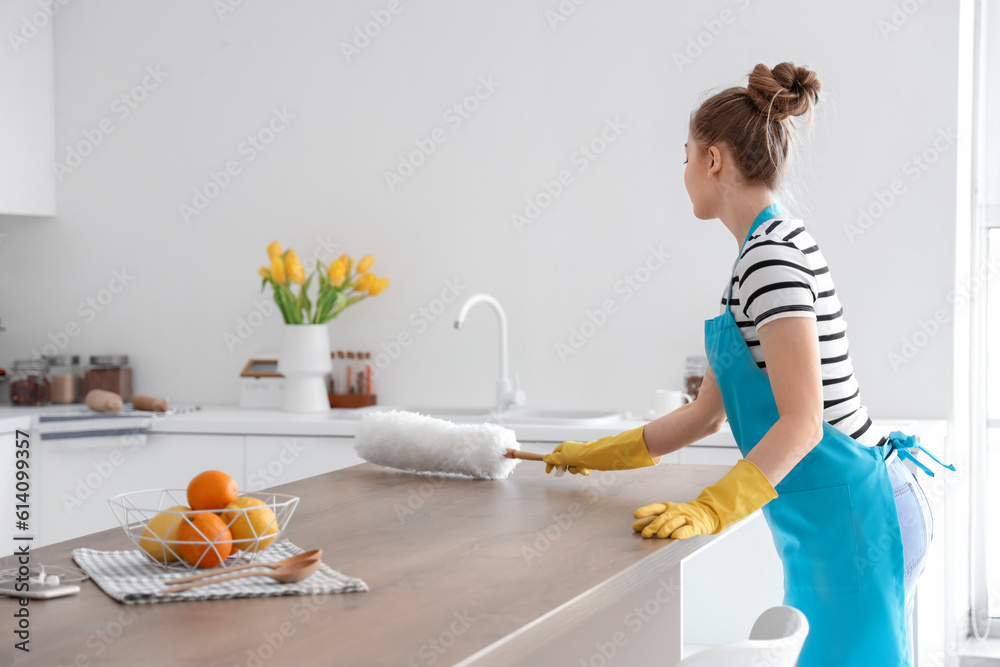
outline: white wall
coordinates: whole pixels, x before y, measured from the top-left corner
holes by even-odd
[[[39,349],[69,324],[80,328],[66,349],[80,354],[126,351],[134,360],[137,390],[181,401],[234,402],[237,374],[250,353],[278,349],[281,316],[273,316],[231,353],[223,338],[255,309],[265,245],[276,237],[306,257],[326,238],[341,252],[376,255],[376,271],[393,279],[385,294],[350,310],[330,327],[334,347],[372,349],[407,331],[414,341],[384,373],[377,386],[383,402],[489,404],[495,377],[495,320],[487,310],[474,310],[461,334],[451,327],[458,303],[422,333],[410,315],[431,304],[450,278],[461,282],[464,296],[485,290],[506,304],[511,327],[511,361],[533,406],[649,408],[653,388],[678,386],[685,355],[702,351],[702,320],[714,316],[737,246],[720,223],[695,220],[682,183],[683,148],[689,113],[708,90],[742,83],[754,64],[790,60],[816,69],[824,85],[823,106],[803,160],[799,207],[828,258],[845,308],[863,399],[878,416],[947,417],[951,411],[952,334],[946,325],[909,362],[894,370],[887,358],[947,301],[954,284],[955,154],[946,148],[915,183],[907,170],[910,157],[932,147],[939,130],[956,126],[957,9],[949,3],[924,4],[899,30],[883,36],[877,21],[889,20],[894,3],[713,2],[682,6],[661,2],[585,3],[553,31],[546,16],[558,2],[402,3],[402,12],[349,64],[339,45],[388,3],[246,2],[220,20],[211,3],[189,0],[160,3],[91,0],[64,5],[56,19],[57,156],[65,163],[68,149],[104,123],[114,130],[59,185],[59,216],[53,219],[0,218],[0,365]],[[509,218],[562,169],[571,169],[575,180],[538,221],[518,235]],[[446,128],[447,141],[392,194],[382,175],[436,127]],[[205,211],[185,224],[178,209],[231,159],[243,169]],[[561,362],[554,347],[608,298],[619,308],[580,351]],[[649,246],[663,246],[671,258],[630,301],[615,291],[616,281],[643,264]],[[606,152],[581,174],[570,160],[577,147],[597,136],[609,117],[628,125]],[[907,191],[852,244],[845,229],[896,178]],[[237,146],[268,123],[274,108],[286,109],[296,117],[252,163]],[[460,127],[452,130],[441,114],[474,91],[481,76],[501,84]],[[108,287],[117,269],[133,277],[99,314],[79,306]],[[158,84],[149,77],[134,110],[113,101],[142,83],[148,66],[167,74]],[[693,62],[679,69],[673,58],[698,37],[711,42]],[[725,10],[734,21],[713,37],[706,26]]]

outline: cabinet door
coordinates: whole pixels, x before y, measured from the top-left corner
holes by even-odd
[[[15,531],[15,505],[20,504],[15,495],[18,491],[16,487],[18,482],[15,478],[16,471],[17,431],[6,428],[22,429],[25,433],[30,430],[30,418],[26,417],[18,424],[10,424],[13,420],[7,420],[5,430],[0,430],[0,557],[14,552],[18,548],[13,539],[15,535],[23,536],[36,534],[38,525],[34,508],[38,505],[36,489],[37,481],[33,449],[35,442],[29,438],[28,459],[29,466],[27,470],[29,487],[28,492],[29,507],[28,531]]]
[[[691,464],[734,465],[742,456],[738,448],[734,447],[713,447],[689,446],[679,450],[679,463]]]
[[[233,476],[242,489],[244,485],[243,435],[199,435],[150,433],[143,445],[121,438],[92,438],[46,441],[32,445],[34,452],[39,454],[41,483],[37,494],[39,529],[37,547],[117,526],[117,521],[107,501],[114,495],[142,490],[164,488],[185,489],[191,478],[205,470],[222,470]],[[123,533],[123,549],[128,547]]]
[[[758,510],[740,525],[729,529],[731,533],[684,563],[683,579],[684,633],[685,644],[704,647],[746,640],[758,616],[770,607],[782,604],[784,589],[783,567],[774,544],[770,530],[762,513]],[[752,576],[748,576],[747,564],[752,564]]]
[[[259,436],[249,434],[246,438],[246,491],[256,491],[363,463],[363,459],[357,456],[353,447],[353,438],[345,437]]]
[[[59,8],[55,2],[37,2],[33,0],[4,0],[0,5],[0,22],[5,28],[5,47],[0,50],[0,88],[4,93],[0,98],[0,145],[4,146],[0,154],[0,214],[35,215],[53,216],[56,212],[56,173],[53,168],[53,160],[67,161],[64,156],[56,157],[55,136],[53,17],[45,8]],[[92,142],[79,150],[94,150]]]

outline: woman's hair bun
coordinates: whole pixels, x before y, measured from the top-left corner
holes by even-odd
[[[783,62],[772,69],[763,64],[757,64],[749,75],[747,94],[758,110],[772,120],[780,122],[792,116],[801,116],[809,112],[818,100],[821,86],[817,74],[806,68]]]

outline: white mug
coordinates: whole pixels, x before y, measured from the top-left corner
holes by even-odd
[[[679,408],[692,400],[691,396],[681,391],[673,390],[658,389],[654,391],[654,412],[659,416],[667,414]]]

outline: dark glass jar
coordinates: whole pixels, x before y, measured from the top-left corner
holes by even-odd
[[[44,358],[14,360],[10,375],[10,384],[11,404],[16,405],[26,405],[37,406],[50,404],[51,390],[48,374],[48,364]]]
[[[690,396],[692,401],[697,398],[703,379],[708,367],[708,359],[704,356],[688,356],[685,361],[684,384],[684,392]]]
[[[132,372],[127,355],[91,355],[90,364],[84,378],[84,394],[94,389],[102,389],[119,394],[124,402],[132,401]]]

